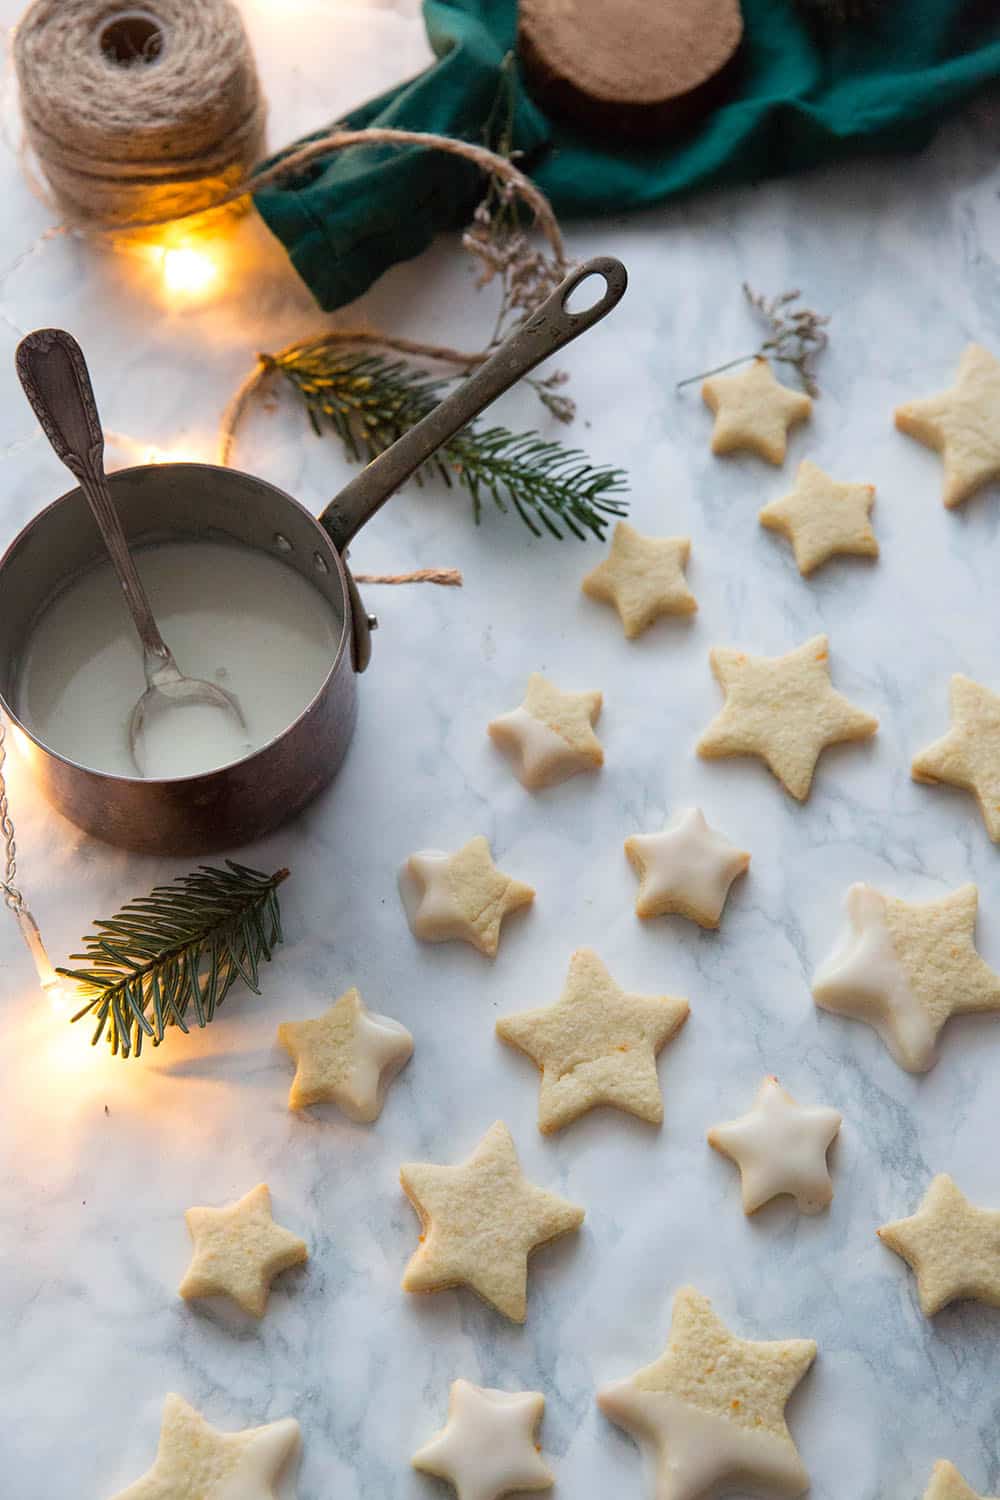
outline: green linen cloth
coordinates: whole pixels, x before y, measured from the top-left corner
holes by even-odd
[[[915,150],[926,144],[941,121],[987,80],[1000,75],[1000,0],[877,0],[868,19],[818,26],[802,0],[742,0],[745,34],[735,94],[695,129],[651,145],[636,146],[588,136],[570,125],[546,116],[517,82],[513,143],[559,215],[598,215],[646,206],[709,185],[746,182],[798,170],[868,150]],[[484,187],[476,167],[449,155],[417,148],[366,146],[332,154],[287,183],[273,184],[255,195],[256,206],[323,309],[332,310],[360,295],[390,265],[420,253],[436,233],[466,225]],[[425,0],[424,17],[436,61],[427,71],[352,112],[345,121],[353,127],[377,125],[433,132],[479,141],[499,89],[501,60],[515,42],[517,0]]]

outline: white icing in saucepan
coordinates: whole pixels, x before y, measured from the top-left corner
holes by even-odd
[[[320,689],[336,657],[342,626],[328,600],[308,579],[275,556],[237,544],[180,541],[138,549],[134,555],[160,629],[183,675],[217,684],[236,696],[246,721],[245,729],[207,705],[185,706],[154,720],[146,747],[148,777],[183,777],[226,765],[263,746],[292,724]],[[120,776],[137,777],[128,742],[128,718],[146,686],[139,641],[110,562],[102,562],[74,579],[42,612],[26,644],[17,680],[17,714],[42,743],[76,763]]]

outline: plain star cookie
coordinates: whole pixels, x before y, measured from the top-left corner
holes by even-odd
[[[491,958],[498,950],[502,922],[508,914],[534,901],[534,889],[500,871],[493,862],[487,838],[477,835],[454,854],[431,850],[411,854],[400,872],[400,892],[413,935],[428,942],[463,940]]]
[[[170,1394],[165,1398],[157,1456],[151,1470],[119,1494],[115,1500],[235,1500],[274,1500],[276,1482],[300,1443],[300,1424],[290,1418],[234,1433],[216,1431],[180,1395]]]
[[[977,886],[968,884],[938,900],[914,905],[887,896],[861,882],[850,887],[846,901],[849,929],[839,945],[815,973],[812,989],[816,1003],[824,1009],[866,1022],[876,1030],[899,1065],[911,1072],[925,1072],[936,1062],[938,1033],[951,1015],[1000,1010],[1000,978],[975,951],[975,929],[978,901]]]
[[[526,788],[536,789],[557,784],[580,772],[599,769],[604,763],[603,749],[592,729],[602,708],[602,693],[595,691],[563,693],[538,672],[529,677],[526,696],[522,705],[490,722],[487,727],[490,737],[512,760],[517,776]]]
[[[713,454],[722,455],[739,450],[750,450],[778,467],[785,461],[788,429],[809,417],[812,407],[811,397],[784,386],[776,379],[766,358],[758,357],[744,370],[736,374],[713,376],[704,381],[701,388],[703,400],[715,415],[711,444]]]
[[[447,1425],[411,1458],[413,1468],[448,1481],[455,1489],[459,1500],[496,1500],[511,1492],[539,1491],[553,1486],[554,1477],[541,1458],[535,1435],[544,1411],[544,1396],[537,1392],[510,1392],[476,1386],[461,1378],[451,1384]]]
[[[761,525],[784,536],[791,544],[800,573],[806,577],[835,555],[878,556],[879,546],[869,520],[875,497],[874,485],[836,482],[815,464],[807,460],[799,465],[794,489],[787,495],[764,506],[758,514]]]
[[[915,780],[930,784],[946,783],[971,792],[976,796],[989,837],[995,842],[1000,842],[1000,696],[961,674],[956,674],[951,681],[951,729],[947,734],[918,754],[912,762],[912,775]]]
[[[988,1497],[982,1497],[969,1486],[954,1464],[946,1460],[939,1460],[934,1465],[930,1481],[924,1495],[923,1500],[988,1500]]]
[[[955,385],[941,394],[902,405],[895,410],[895,424],[898,429],[941,454],[944,462],[944,505],[955,508],[984,486],[1000,478],[1000,363],[986,348],[972,343],[962,355]]]
[[[187,1300],[225,1294],[249,1314],[261,1318],[266,1310],[270,1283],[278,1273],[308,1259],[307,1245],[299,1238],[273,1222],[268,1185],[261,1184],[237,1202],[221,1209],[197,1207],[186,1210],[185,1219],[194,1244],[193,1256],[178,1292]]]
[[[624,843],[625,853],[641,879],[634,909],[638,917],[646,919],[668,914],[679,914],[706,928],[717,928],[732,882],[747,870],[751,857],[708,826],[700,808],[678,811],[659,834],[631,835]]]
[[[656,1056],[689,1016],[688,1001],[672,997],[627,994],[617,985],[596,953],[586,948],[572,954],[567,980],[558,1003],[500,1018],[495,1026],[498,1037],[525,1053],[542,1072],[538,1121],[542,1133],[554,1133],[597,1105],[610,1105],[657,1125],[662,1122],[663,1108],[656,1068]]]
[[[770,1491],[789,1498],[799,1495],[808,1487],[809,1477],[785,1423],[783,1407],[816,1356],[813,1340],[749,1341],[734,1337],[716,1316],[708,1299],[689,1286],[676,1293],[669,1342],[663,1355],[652,1364],[600,1391],[597,1402],[609,1418],[652,1448],[656,1468],[656,1500],[697,1500],[731,1488]]]
[[[831,1108],[802,1106],[780,1086],[776,1078],[768,1075],[760,1085],[751,1110],[740,1118],[711,1127],[706,1136],[710,1145],[738,1165],[741,1175],[743,1208],[748,1216],[779,1195],[793,1195],[801,1213],[814,1214],[827,1207],[834,1195],[825,1154],[839,1131],[843,1116]]]
[[[841,742],[867,738],[876,732],[879,720],[857,708],[833,688],[830,681],[828,639],[820,634],[782,657],[756,657],[737,650],[717,648],[710,652],[711,669],[725,694],[725,705],[698,742],[697,753],[707,759],[751,754],[761,758],[790,794],[802,801],[808,795],[818,757],[825,747]]]
[[[406,1292],[425,1293],[466,1285],[514,1322],[525,1322],[528,1253],[582,1224],[585,1210],[531,1184],[522,1173],[510,1131],[499,1121],[488,1130],[470,1157],[458,1167],[413,1162],[400,1167],[400,1181],[422,1223],[421,1243],[406,1267],[402,1283]]]
[[[319,1102],[333,1102],[352,1120],[365,1123],[373,1122],[381,1112],[387,1087],[413,1054],[413,1037],[399,1022],[367,1010],[356,987],[346,992],[318,1019],[280,1024],[277,1037],[297,1065],[289,1096],[289,1109],[298,1110]]]
[[[956,1299],[974,1299],[1000,1307],[1000,1212],[984,1210],[971,1205],[948,1174],[935,1175],[915,1215],[883,1226],[876,1232],[883,1243],[906,1261],[915,1274],[921,1311],[928,1318]]]
[[[657,538],[643,535],[625,521],[618,521],[608,556],[583,578],[582,591],[590,597],[612,604],[618,610],[627,639],[636,638],[662,615],[685,616],[697,611],[697,601],[685,582],[684,570],[690,555],[690,539],[686,537]]]

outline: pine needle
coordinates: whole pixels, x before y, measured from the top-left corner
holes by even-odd
[[[228,860],[226,871],[205,866],[126,904],[113,919],[94,921],[96,931],[83,938],[84,951],[71,957],[86,967],[56,971],[80,987],[87,999],[72,1021],[91,1015],[96,1021],[92,1046],[105,1036],[113,1055],[139,1057],[145,1039],[158,1046],[170,1025],[187,1032],[191,1018],[201,1028],[210,1023],[238,978],[257,994],[260,960],[269,960],[282,938],[277,888],[290,873],[282,868],[271,877]]]
[[[628,508],[620,497],[627,484],[623,470],[593,466],[583,453],[531,433],[517,434],[503,427],[483,429],[471,423],[434,455],[416,476],[418,484],[435,475],[449,486],[458,485],[470,494],[475,520],[480,521],[484,499],[506,514],[513,510],[537,537],[546,532],[559,539],[567,531],[584,540],[588,532],[602,539],[612,517],[623,515]],[[348,352],[321,337],[268,358],[269,367],[283,375],[302,398],[315,433],[332,430],[355,461],[371,461],[438,404],[446,381],[400,361],[375,354]]]

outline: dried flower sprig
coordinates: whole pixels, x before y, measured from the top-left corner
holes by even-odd
[[[744,281],[742,289],[747,301],[767,322],[771,332],[758,349],[678,382],[677,389],[761,357],[792,366],[798,373],[805,391],[814,398],[820,394],[815,374],[815,359],[828,346],[829,338],[826,330],[831,318],[806,308],[793,307],[802,294],[796,288],[768,298],[756,292]]]
[[[462,245],[477,265],[477,288],[499,283],[499,306],[487,353],[494,348],[549,297],[576,264],[566,257],[563,247],[549,238],[536,245],[531,238],[532,223],[525,218],[523,201],[511,180],[495,171],[488,178],[485,196],[474,211],[472,222],[462,235]],[[512,50],[502,60],[498,93],[484,127],[483,142],[495,156],[515,165],[523,155],[513,148],[513,129],[516,98],[515,59]],[[570,423],[576,415],[575,401],[557,389],[569,381],[567,372],[558,371],[544,379],[526,378],[552,416],[562,423]]]

